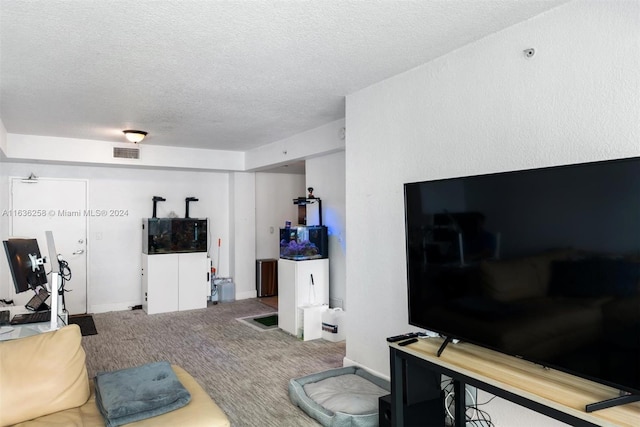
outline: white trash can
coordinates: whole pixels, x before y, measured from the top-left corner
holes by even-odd
[[[330,308],[322,313],[322,338],[326,340],[336,342],[345,340],[346,337],[345,332],[345,321],[346,313],[340,308]]]
[[[312,340],[321,338],[322,329],[321,331],[322,314],[328,309],[328,305],[314,305],[310,306],[298,306],[299,326],[297,333],[297,338],[301,339],[304,341]]]

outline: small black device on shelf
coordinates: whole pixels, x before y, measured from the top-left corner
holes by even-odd
[[[421,336],[425,336],[425,333],[421,332],[409,332],[411,333],[407,333],[390,337],[386,338],[387,342],[395,342],[402,341],[407,339],[414,338]]]

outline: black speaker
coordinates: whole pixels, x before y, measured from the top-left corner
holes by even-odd
[[[379,397],[379,427],[391,427],[391,394]]]
[[[409,405],[404,407],[404,425],[395,427],[445,427],[445,419],[444,400],[442,394],[440,397]],[[391,402],[391,395],[387,395],[379,398],[379,427],[392,427]]]

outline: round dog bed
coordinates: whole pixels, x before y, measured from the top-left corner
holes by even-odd
[[[361,368],[355,367],[346,367],[330,370],[295,379],[289,381],[289,395],[292,402],[325,427],[371,427],[378,426],[378,401],[379,397],[389,394],[390,386],[389,382],[373,375]]]

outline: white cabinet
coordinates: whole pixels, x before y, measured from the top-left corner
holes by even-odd
[[[179,254],[178,279],[178,310],[187,310],[203,308],[207,308],[207,301],[210,294],[210,262],[204,251],[197,253],[191,253]]]
[[[329,304],[329,260],[324,259],[297,261],[278,259],[278,326],[283,330],[296,336],[302,325],[298,308],[303,306]]]
[[[142,285],[143,299],[142,306],[144,311],[148,314],[206,308],[209,294],[209,274],[210,264],[205,252],[190,253],[142,255]]]
[[[178,311],[178,257],[174,254],[168,254],[150,255],[142,254],[142,286],[143,298],[142,307],[145,312],[149,314]]]

